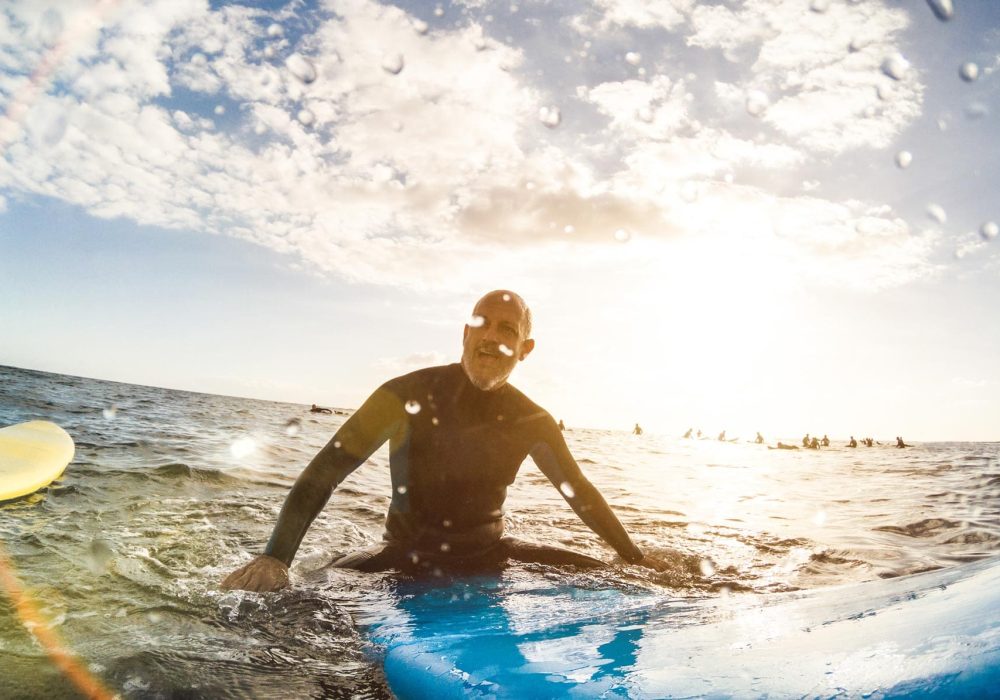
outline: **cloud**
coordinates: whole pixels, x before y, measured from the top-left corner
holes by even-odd
[[[802,11],[801,4],[749,2],[737,10],[688,2],[597,2],[599,22],[634,34],[645,76],[631,62],[594,72],[584,65],[562,83],[537,74],[538,46],[497,40],[473,3],[422,35],[404,9],[367,0],[330,0],[306,19],[290,5],[277,13],[232,4],[215,9],[198,0],[123,2],[99,16],[89,4],[53,4],[74,41],[57,40],[62,57],[48,84],[29,100],[23,120],[0,117],[0,133],[10,134],[0,166],[0,191],[37,194],[79,204],[95,216],[238,237],[300,259],[307,268],[352,281],[426,289],[463,290],[488,283],[546,278],[557,259],[562,272],[587,269],[603,256],[627,261],[643,254],[615,241],[616,230],[639,242],[751,228],[772,236],[774,212],[815,236],[783,240],[789,251],[838,259],[837,284],[855,264],[864,283],[877,288],[929,273],[926,242],[904,233],[892,212],[873,212],[870,204],[776,197],[739,174],[741,170],[782,171],[799,183],[812,152],[832,154],[883,145],[918,112],[921,88],[916,73],[894,85],[891,99],[879,100],[874,88],[891,80],[878,71],[878,62],[906,27],[905,15],[880,5],[831,9],[827,17]],[[19,2],[0,22],[0,92],[23,94],[34,70],[51,52],[53,15],[41,3]],[[731,66],[725,79],[707,80],[684,62],[664,59],[676,49],[654,32],[667,30],[699,51],[746,52],[754,58],[747,71]],[[745,114],[746,93],[750,88],[768,92],[771,104],[755,119]],[[549,129],[538,120],[539,106],[559,103],[571,117]],[[629,35],[613,33],[590,54],[607,53]],[[861,37],[854,52],[847,50],[852,26]],[[551,30],[575,34],[557,20]],[[869,246],[865,257],[847,252]],[[866,225],[876,232],[857,239]]]

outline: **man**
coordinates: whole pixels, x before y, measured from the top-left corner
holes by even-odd
[[[612,546],[625,561],[663,568],[664,564],[647,560],[572,457],[554,418],[506,382],[514,367],[533,351],[530,310],[518,294],[500,289],[486,294],[475,306],[473,320],[464,327],[462,363],[421,370],[386,382],[352,415],[300,475],[285,502],[264,553],[223,580],[222,588],[272,592],[288,585],[288,568],[308,527],[326,503],[335,487],[389,439],[392,492],[383,544],[341,558],[332,565],[366,571],[444,566],[458,568],[494,565],[510,560],[600,567],[604,562],[566,549],[529,543],[503,536],[503,502],[521,464],[529,454],[584,522]]]

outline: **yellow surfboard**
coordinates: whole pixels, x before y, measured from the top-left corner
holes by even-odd
[[[0,429],[0,502],[27,495],[47,486],[60,476],[73,458],[75,451],[73,440],[59,425],[45,421],[31,421]]]

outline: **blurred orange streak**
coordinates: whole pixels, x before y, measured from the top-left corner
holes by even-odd
[[[66,55],[69,46],[73,44],[80,32],[67,28],[50,51],[44,55],[33,72],[26,86],[12,96],[3,115],[11,121],[5,130],[4,124],[0,121],[0,152],[16,137],[19,124]],[[91,12],[99,18],[109,11],[113,6],[118,4],[120,0],[99,0]]]
[[[75,655],[66,650],[57,634],[51,630],[29,594],[23,587],[13,572],[11,562],[0,545],[0,586],[6,594],[22,624],[37,641],[56,666],[86,697],[101,700],[110,700],[114,697],[80,662]],[[10,684],[11,679],[6,679],[5,683]]]

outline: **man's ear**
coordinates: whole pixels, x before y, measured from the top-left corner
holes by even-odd
[[[527,339],[522,343],[520,356],[518,360],[524,360],[531,352],[534,348],[536,342],[532,339]]]

